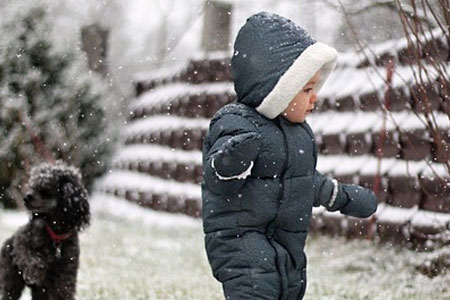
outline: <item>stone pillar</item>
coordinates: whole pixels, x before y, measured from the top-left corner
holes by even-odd
[[[106,62],[107,56],[107,50],[108,30],[101,27],[97,24],[93,24],[83,28],[81,33],[82,47],[83,51],[87,54],[89,68],[106,76],[107,70]]]
[[[231,17],[232,5],[223,1],[209,0],[205,2],[204,15],[204,21],[202,41],[202,49],[206,51],[213,51],[228,50],[230,41],[231,29]]]

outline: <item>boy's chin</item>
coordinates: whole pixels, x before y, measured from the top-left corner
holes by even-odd
[[[291,122],[292,123],[301,123],[305,122],[305,120],[306,114],[305,116],[291,117],[284,116],[284,118]]]

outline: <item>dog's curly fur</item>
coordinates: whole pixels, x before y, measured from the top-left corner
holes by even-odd
[[[76,168],[69,166],[58,160],[54,165],[45,163],[33,168],[28,184],[29,191],[24,199],[25,205],[31,214],[29,222],[21,228],[3,244],[0,254],[0,295],[2,300],[12,300],[19,299],[25,286],[30,286],[33,300],[42,299],[75,299],[76,281],[79,264],[79,247],[78,232],[89,224],[90,218],[88,199],[88,194],[81,181],[81,175]],[[56,244],[51,238],[47,226],[60,235],[70,233],[70,237]]]

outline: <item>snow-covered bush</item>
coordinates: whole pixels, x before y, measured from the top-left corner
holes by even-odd
[[[113,130],[114,126],[110,126],[113,113],[111,107],[114,100],[107,82],[96,73],[88,70],[85,56],[79,42],[72,45],[66,45],[71,40],[61,32],[49,15],[50,8],[43,2],[29,3],[25,5],[17,4],[13,1],[6,1],[10,3],[2,8],[2,16],[0,20],[0,181],[0,202],[7,206],[14,206],[14,201],[20,199],[21,182],[25,182],[25,178],[30,166],[44,160],[62,159],[81,168],[85,183],[89,186],[94,178],[105,171],[114,136]]]

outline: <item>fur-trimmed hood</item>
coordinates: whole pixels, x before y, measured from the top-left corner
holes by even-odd
[[[291,21],[278,15],[265,12],[262,12],[249,17],[238,33],[234,47],[234,54],[231,62],[235,89],[239,102],[243,103],[255,108],[261,114],[270,119],[277,117],[288,105],[293,98],[310,79],[314,76],[317,71],[321,70],[321,80],[316,87],[318,91],[336,65],[337,53],[335,49],[315,40],[303,29]]]

